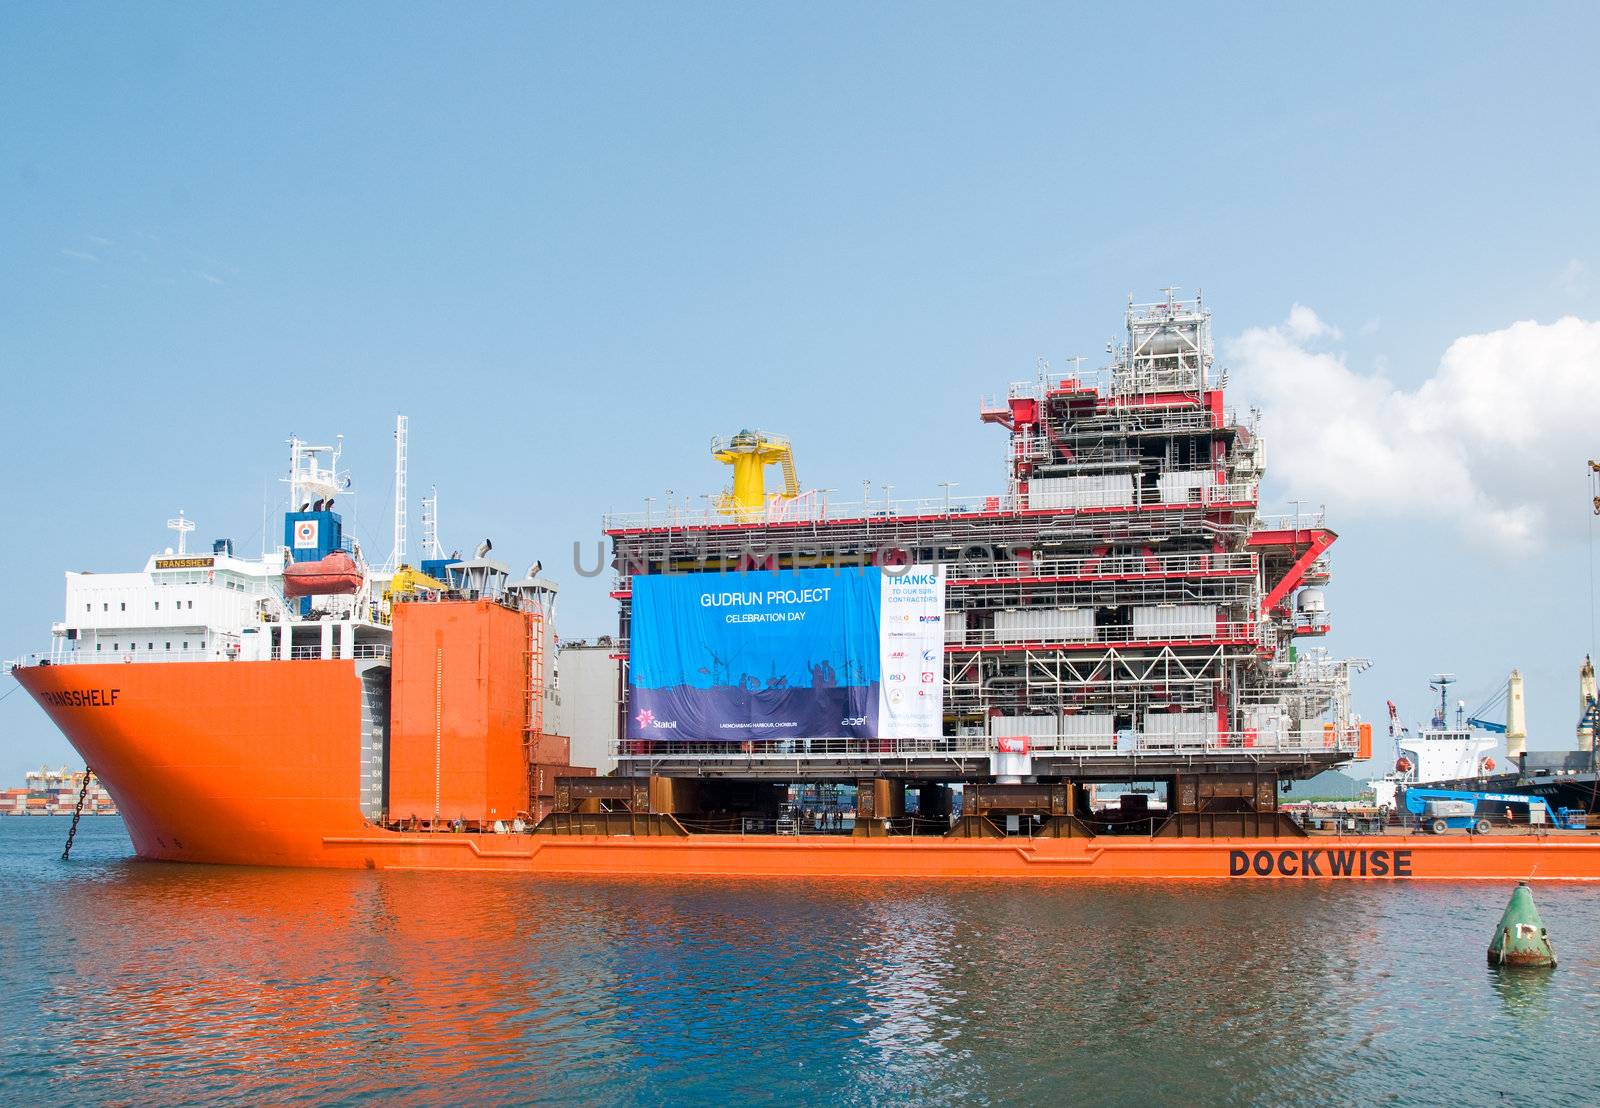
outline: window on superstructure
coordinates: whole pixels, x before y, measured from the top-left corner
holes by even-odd
[[[109,611],[109,604],[103,602],[103,611]]]
[[[158,600],[154,602],[154,609],[158,611],[160,607],[160,603]]]
[[[96,645],[96,651],[101,651],[103,647],[103,643],[97,642]]]
[[[120,602],[119,605],[120,610],[124,612],[126,611],[126,602]]]
[[[153,642],[147,642],[147,649],[152,650],[154,649]]]
[[[171,649],[171,642],[169,641],[165,643],[165,649],[170,652]]]
[[[86,613],[92,612],[92,603],[86,603]]]
[[[189,641],[184,641],[182,647],[186,652],[189,648]]]

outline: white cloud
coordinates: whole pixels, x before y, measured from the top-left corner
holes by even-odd
[[[1309,308],[1296,304],[1284,325],[1248,330],[1224,346],[1237,379],[1261,409],[1272,481],[1288,494],[1323,501],[1346,517],[1365,514],[1442,521],[1453,527],[1452,539],[1486,540],[1508,551],[1525,550],[1547,538],[1550,529],[1571,530],[1584,511],[1583,462],[1600,448],[1600,428],[1593,413],[1600,384],[1600,323],[1567,317],[1547,325],[1529,321],[1452,341],[1432,375],[1413,391],[1395,387],[1381,366],[1368,373],[1350,368],[1341,352],[1308,348],[1314,340],[1339,336]]]
[[[1570,260],[1556,276],[1553,283],[1555,288],[1571,297],[1580,298],[1586,296],[1589,291],[1589,276],[1586,265],[1579,259],[1575,258]]]
[[[1285,326],[1290,335],[1298,341],[1303,343],[1323,339],[1337,340],[1343,337],[1339,329],[1324,322],[1314,310],[1296,302],[1291,308]]]

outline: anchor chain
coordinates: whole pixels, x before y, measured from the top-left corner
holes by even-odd
[[[63,861],[68,860],[72,849],[93,775],[93,769],[86,766],[83,782],[80,790],[63,852],[61,857]]]

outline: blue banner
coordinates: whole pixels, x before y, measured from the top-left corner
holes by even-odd
[[[634,576],[630,644],[628,738],[697,741],[877,736],[880,703],[880,634],[882,574],[876,567]]]

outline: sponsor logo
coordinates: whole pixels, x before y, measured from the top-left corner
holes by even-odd
[[[924,684],[929,684],[935,681],[937,675],[932,671],[923,671],[921,675],[921,679]]]
[[[922,615],[918,617],[919,622],[926,623],[937,623],[942,622],[942,615]]]
[[[1229,877],[1412,877],[1412,849],[1317,849],[1233,850],[1229,851]]]
[[[889,680],[893,682],[903,682],[907,680],[906,674],[902,673],[893,673],[888,676]]]
[[[315,520],[300,520],[295,522],[293,534],[293,545],[295,549],[315,549],[318,545],[319,522]]]
[[[1001,753],[1020,754],[1027,754],[1030,749],[1030,739],[1025,736],[1004,736],[996,738],[996,749]]]
[[[634,717],[635,721],[642,727],[649,727],[654,721],[654,713],[649,709],[641,709]]]
[[[922,660],[926,662],[931,662],[936,660],[936,652],[932,650],[922,650]]]
[[[201,568],[210,568],[214,566],[215,560],[214,556],[156,558],[154,565],[154,569],[161,570]]]
[[[58,691],[44,691],[40,694],[46,702],[56,707],[108,707],[116,704],[120,694],[120,688],[96,688],[94,689],[73,689]]]
[[[907,654],[903,651],[894,651],[889,654],[889,659],[904,659]]]
[[[859,727],[867,725],[867,718],[864,716],[853,716],[851,717],[846,717],[840,720],[840,725],[846,727]]]

